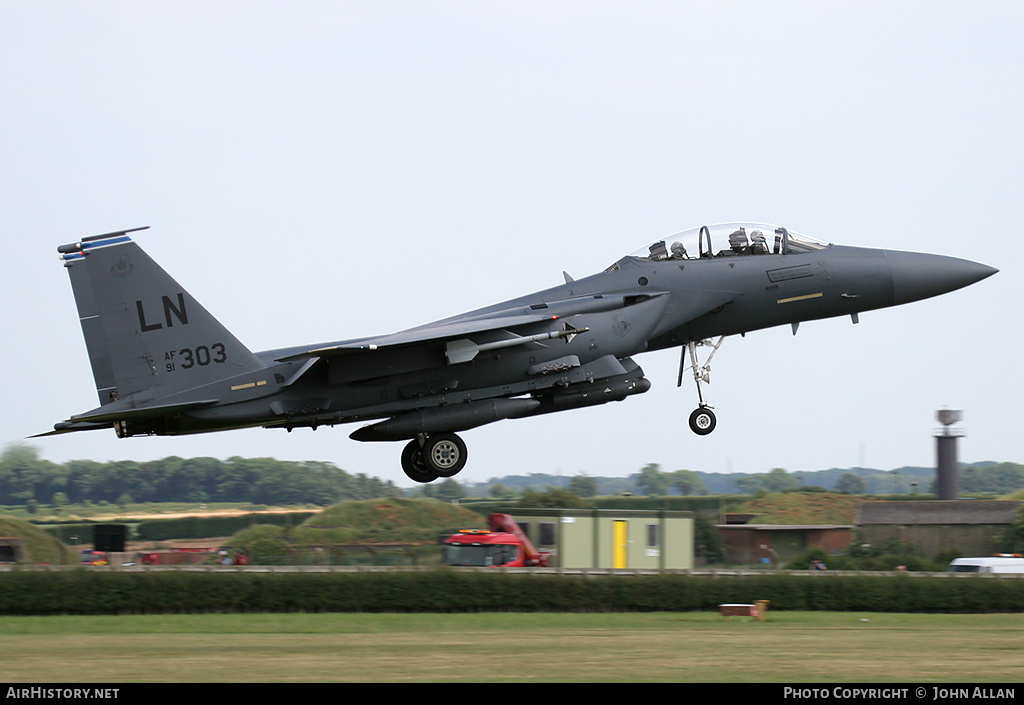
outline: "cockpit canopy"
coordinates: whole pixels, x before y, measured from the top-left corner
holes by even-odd
[[[630,257],[653,261],[679,260],[743,256],[792,254],[823,249],[829,245],[777,226],[753,223],[727,223],[694,228],[677,233],[631,253]]]

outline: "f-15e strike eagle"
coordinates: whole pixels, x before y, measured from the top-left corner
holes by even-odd
[[[696,228],[662,239],[615,262],[606,271],[526,296],[394,334],[259,352],[250,351],[135,243],[128,230],[89,237],[57,248],[69,273],[101,406],[56,424],[46,435],[112,427],[118,436],[189,434],[259,426],[288,429],[371,421],[350,435],[357,441],[408,441],[401,455],[402,470],[417,483],[456,475],[466,464],[466,445],[456,433],[504,419],[527,417],[603,404],[647,391],[651,385],[632,355],[678,346],[682,351],[678,384],[689,369],[696,383],[699,402],[688,423],[701,436],[714,430],[717,418],[702,394],[711,359],[725,336],[805,321],[859,313],[940,295],[982,280],[998,271],[985,265],[946,256],[826,244],[770,224],[734,223]],[[711,350],[703,364],[697,358],[702,346]]]

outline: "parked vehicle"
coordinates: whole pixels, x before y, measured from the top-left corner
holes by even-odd
[[[108,565],[109,562],[107,552],[103,551],[83,550],[80,553],[80,563],[88,565]]]
[[[175,548],[169,550],[144,552],[137,555],[137,561],[143,565],[196,565],[204,563],[212,556],[216,555],[216,551],[212,548]]]
[[[512,517],[506,514],[495,513],[488,516],[489,530],[473,529],[465,529],[445,539],[443,546],[443,564],[453,566],[504,566],[508,567],[547,566],[551,553],[538,551]]]
[[[954,559],[947,568],[947,572],[980,573],[1024,574],[1024,556],[1017,554],[997,554],[989,557],[968,557]]]

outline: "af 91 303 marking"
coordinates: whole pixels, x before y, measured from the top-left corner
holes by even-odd
[[[220,342],[209,345],[201,345],[194,348],[185,348],[175,351],[169,351],[165,353],[165,368],[167,372],[173,372],[179,369],[190,369],[196,366],[204,367],[213,364],[221,364],[227,361],[226,346]]]

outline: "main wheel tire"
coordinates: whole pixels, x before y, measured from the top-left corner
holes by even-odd
[[[437,474],[437,476],[446,478],[454,476],[464,468],[467,458],[467,449],[465,443],[456,435],[452,433],[440,433],[429,436],[422,449],[423,464],[430,471]]]
[[[689,418],[689,425],[692,431],[698,435],[708,435],[715,429],[717,422],[715,414],[708,408],[703,407],[697,409],[692,412]]]
[[[402,468],[406,475],[412,480],[419,483],[429,483],[436,479],[440,476],[428,468],[424,462],[423,457],[423,450],[418,440],[414,439],[408,443],[402,451],[401,462]]]

